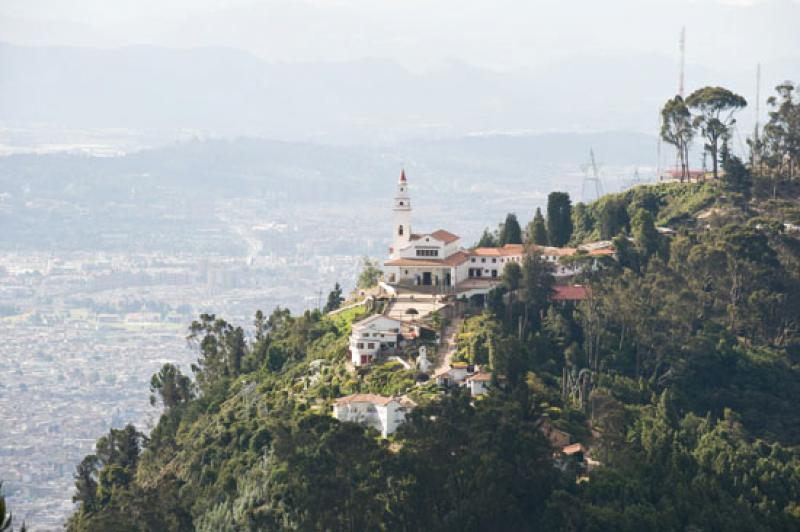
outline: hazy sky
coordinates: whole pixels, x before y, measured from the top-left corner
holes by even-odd
[[[494,0],[488,1],[452,0],[0,0],[0,39],[17,44],[113,47],[134,44],[165,45],[175,47],[222,46],[246,50],[271,61],[315,61],[387,58],[417,71],[450,59],[497,69],[546,64],[570,55],[652,53],[677,57],[677,40],[681,24],[688,28],[688,63],[726,68],[772,59],[785,61],[800,57],[800,0]]]

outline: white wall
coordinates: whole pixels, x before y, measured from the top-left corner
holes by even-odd
[[[344,405],[334,405],[334,417],[341,421],[357,422],[369,426],[373,427],[380,431],[384,438],[395,432],[398,427],[405,421],[405,410],[398,401],[393,400],[385,405],[376,405],[366,402],[351,403]]]
[[[403,258],[418,258],[441,259],[447,256],[445,253],[445,246],[443,242],[432,237],[425,237],[412,241],[409,245],[399,250],[399,256]],[[434,249],[438,252],[437,256],[422,257],[418,257],[416,253],[417,248],[426,249]]]

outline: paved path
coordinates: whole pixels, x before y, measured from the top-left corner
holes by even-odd
[[[456,350],[457,346],[455,338],[460,330],[464,320],[461,316],[453,319],[445,329],[439,348],[440,355],[437,365],[433,369],[433,374],[437,373],[441,370],[449,367],[452,360],[452,357]]]
[[[334,315],[360,306],[364,306],[372,297],[368,296],[362,300],[334,310],[329,312],[328,315]]]

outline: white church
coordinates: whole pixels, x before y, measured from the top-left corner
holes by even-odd
[[[469,297],[483,296],[502,282],[503,270],[509,262],[522,263],[525,253],[537,253],[554,266],[554,276],[560,281],[565,281],[586,266],[562,264],[560,258],[580,253],[590,258],[615,254],[609,243],[595,243],[576,248],[564,248],[510,244],[500,247],[463,248],[457,235],[443,229],[428,233],[413,233],[411,227],[411,202],[406,175],[403,170],[398,181],[394,207],[393,243],[389,250],[390,258],[384,262],[384,276],[381,286],[388,294],[403,297],[393,302],[394,312],[373,315],[352,325],[349,348],[352,366],[357,367],[373,364],[382,355],[394,353],[404,344],[410,328],[414,331],[410,337],[420,334],[415,322],[431,311],[446,306],[443,296]],[[566,293],[557,292],[556,298],[567,299],[574,298],[575,287],[561,286]],[[485,384],[476,380],[474,387]],[[415,313],[401,312],[413,308]],[[429,310],[418,313],[423,307]]]
[[[523,244],[510,244],[500,247],[481,247],[469,250],[463,248],[457,235],[443,229],[427,233],[413,233],[411,226],[412,207],[405,172],[402,171],[398,180],[394,206],[393,244],[390,248],[390,259],[384,262],[384,280],[390,285],[413,287],[433,287],[437,292],[468,296],[485,294],[500,283],[505,265],[510,262],[521,263],[526,252],[536,252],[553,265],[555,278],[565,278],[577,274],[580,267],[560,264],[560,258],[580,253],[595,257],[615,254],[609,243],[606,247],[600,243],[580,248],[563,248],[544,246],[532,246],[527,249]]]

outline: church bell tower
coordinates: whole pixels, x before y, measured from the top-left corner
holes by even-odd
[[[394,214],[393,240],[393,244],[390,257],[395,258],[399,257],[399,251],[410,243],[411,231],[411,202],[408,190],[408,184],[404,170],[402,170],[397,184],[397,192],[395,197],[393,210]]]

